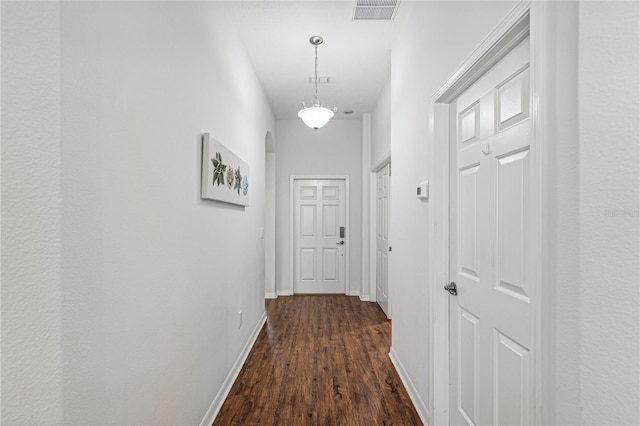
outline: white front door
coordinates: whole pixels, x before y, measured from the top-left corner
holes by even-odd
[[[528,36],[454,101],[451,105],[450,246],[450,276],[457,286],[457,296],[450,296],[450,372],[451,384],[450,407],[451,424],[522,425],[531,423],[532,397],[532,322],[530,268],[537,267],[528,262],[534,236],[531,231],[532,179],[530,144],[531,138],[529,64],[529,40]]]
[[[346,293],[346,252],[347,248],[346,229],[346,184],[344,179],[295,179],[293,184],[294,198],[294,277],[294,293]]]
[[[377,195],[376,200],[376,300],[387,316],[390,319],[388,277],[389,235],[389,178],[389,166],[388,164],[377,173],[376,186],[376,191]]]

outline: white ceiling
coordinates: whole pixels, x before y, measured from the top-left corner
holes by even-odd
[[[337,119],[360,119],[362,112],[371,112],[390,71],[390,49],[395,25],[395,21],[352,21],[355,1],[254,1],[230,2],[238,29],[277,119],[295,119],[303,101],[309,106],[313,102],[314,88],[308,79],[314,75],[314,47],[308,42],[312,35],[321,35],[325,42],[318,47],[318,76],[331,78],[330,84],[319,84],[319,99],[322,105],[329,108],[338,107]],[[344,114],[344,110],[354,110],[351,117]],[[401,2],[397,13],[403,11]]]

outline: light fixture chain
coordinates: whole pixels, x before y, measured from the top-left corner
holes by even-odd
[[[319,46],[315,45],[315,104],[319,104],[318,99],[318,54],[317,56],[318,47]]]

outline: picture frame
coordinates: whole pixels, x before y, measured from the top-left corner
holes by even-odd
[[[202,169],[201,198],[244,206],[249,206],[250,179],[249,166],[234,153],[208,133],[204,133],[202,141]]]

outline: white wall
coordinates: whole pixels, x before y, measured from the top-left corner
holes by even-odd
[[[258,233],[264,222],[265,134],[276,127],[272,114],[240,41],[226,22],[220,3],[185,3],[2,3],[3,53],[14,55],[3,61],[3,76],[13,77],[3,88],[3,190],[3,258],[3,338],[3,375],[3,424],[199,424],[264,311],[264,249]],[[201,135],[209,131],[249,164],[253,183],[248,208],[200,200]],[[244,325],[239,329],[237,310],[244,309]],[[25,12],[35,8],[36,16]]]
[[[60,63],[60,5],[56,3],[2,3],[2,161],[2,347],[2,415],[1,424],[53,424],[62,421],[62,351],[61,303],[62,291],[61,268],[61,184]]]
[[[265,284],[265,298],[273,298],[277,297],[276,286],[276,191],[276,169],[277,165],[276,158],[276,152],[266,152],[265,189]]]
[[[391,89],[390,85],[391,77],[389,77],[382,89],[375,106],[371,114],[371,162],[369,169],[378,165],[390,154],[391,124],[391,98]]]
[[[396,23],[401,29],[392,47],[390,89],[391,140],[390,145],[393,168],[391,183],[390,241],[393,250],[390,256],[389,276],[393,317],[392,351],[410,379],[416,395],[418,408],[426,417],[429,398],[429,386],[432,375],[430,371],[428,293],[428,204],[415,198],[415,186],[428,176],[427,157],[434,140],[432,95],[443,85],[481,41],[514,6],[515,2],[405,2],[399,10]],[[372,121],[372,128],[383,125]]]
[[[559,2],[550,4],[551,55],[553,68],[549,70],[551,96],[547,118],[556,136],[548,145],[547,225],[544,239],[546,272],[543,287],[545,308],[543,316],[543,424],[640,424],[640,365],[638,283],[640,279],[640,260],[639,181],[640,175],[639,106],[640,32],[638,27],[640,6],[633,2]]]
[[[362,214],[360,220],[362,236],[361,246],[362,260],[362,270],[361,275],[362,283],[361,294],[360,296],[363,301],[375,301],[375,294],[371,294],[375,292],[375,285],[372,281],[374,270],[372,270],[372,260],[375,259],[370,252],[370,235],[374,235],[370,228],[371,224],[370,197],[370,185],[371,143],[371,113],[363,113],[361,121],[361,185],[362,196],[361,200]]]
[[[277,289],[281,295],[290,290],[289,216],[290,196],[290,175],[350,175],[350,230],[347,231],[350,237],[350,291],[361,291],[361,231],[361,139],[361,121],[351,120],[332,120],[324,127],[317,131],[310,129],[300,120],[277,120],[277,144],[276,148],[277,162],[276,190],[277,196],[277,248]]]
[[[577,272],[580,283],[580,358],[581,424],[640,424],[640,342],[639,338],[640,228],[639,210],[640,152],[640,96],[640,5],[636,2],[581,2],[579,6],[579,24],[578,65],[579,69],[578,96],[579,147],[578,152],[579,263]]]

